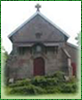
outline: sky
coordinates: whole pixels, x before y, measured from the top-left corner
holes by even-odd
[[[38,2],[41,5],[40,12],[50,20],[63,30],[67,33],[70,37],[68,41],[69,42],[75,45],[76,45],[77,40],[76,42],[75,38],[77,35],[81,30],[81,1],[1,1],[1,32],[2,44],[7,52],[10,53],[12,49],[12,44],[10,40],[8,39],[8,35],[12,32],[19,26],[28,19],[35,13],[36,13],[36,9],[35,6]]]

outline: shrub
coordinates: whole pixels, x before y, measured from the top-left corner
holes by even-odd
[[[29,86],[17,87],[12,88],[12,91],[11,89],[10,94],[18,94],[25,95],[30,94],[28,95],[38,94],[42,94],[46,93],[46,91],[40,87],[37,87],[33,85],[27,85]]]
[[[40,85],[41,86],[52,85],[56,85],[62,82],[65,82],[64,75],[64,73],[59,71],[57,73],[56,71],[54,75],[41,76],[37,76],[33,78],[31,82],[33,82],[31,83],[37,86]]]
[[[47,91],[43,88],[39,87],[35,87],[34,89],[34,91],[35,89],[34,94],[45,94],[46,92]]]
[[[72,76],[68,82],[72,83],[76,83],[77,81],[78,80],[74,77],[76,76]]]
[[[31,79],[22,80],[15,82],[17,83],[11,84],[9,86],[10,90],[10,94],[20,94],[22,95],[23,93],[23,95],[30,94],[28,95],[33,94],[37,94],[35,95],[39,94],[52,93],[75,93],[77,89],[76,80],[73,76],[69,81],[65,81],[64,77],[64,73],[60,72],[56,72],[55,74],[54,72],[54,75],[41,76],[37,76]]]
[[[45,76],[46,80],[48,78],[56,78],[54,79],[58,80],[58,82],[64,82],[65,81],[64,74],[63,72],[59,71],[55,72],[53,75],[49,75]]]
[[[47,82],[45,77],[41,76],[37,76],[32,79],[31,83],[36,86],[46,86]]]
[[[77,89],[77,85],[75,84],[66,83],[65,85],[65,82],[62,86],[62,88],[61,92],[66,93],[75,93]]]
[[[52,76],[52,77],[63,78],[64,78],[64,73],[60,71],[55,72]]]
[[[58,83],[60,83],[60,84],[64,82],[65,82],[64,73],[60,71],[58,71],[56,72],[51,76],[58,79]]]
[[[47,83],[46,85],[50,86],[53,85],[57,85],[58,83],[58,78],[48,78],[46,79]]]
[[[10,94],[24,94],[22,95],[27,94],[34,94],[33,85],[28,85],[30,86],[26,86],[16,87],[12,88],[12,91],[11,89]]]
[[[21,86],[25,86],[29,84],[30,84],[30,79],[25,79],[27,80],[21,80],[16,82],[16,83],[8,85],[11,87],[16,87]]]

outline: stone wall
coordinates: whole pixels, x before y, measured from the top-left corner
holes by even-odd
[[[54,55],[52,52],[48,52],[48,54],[46,55],[48,59],[46,60],[45,58],[45,62],[46,64],[45,66],[46,70],[46,74],[54,74],[54,72],[58,71],[62,71],[66,73],[67,76],[68,74],[68,67],[67,58],[63,52],[61,48],[59,48],[58,53],[54,53]]]
[[[65,54],[63,53],[62,48],[63,44],[60,44],[58,50],[57,54],[56,52],[53,52],[47,51],[47,53],[43,53],[39,55],[37,54],[33,55],[33,54],[30,53],[32,52],[26,52],[26,53],[25,55],[21,55],[17,54],[12,55],[12,57],[10,57],[10,58],[7,62],[8,66],[7,64],[9,71],[9,78],[19,79],[23,79],[29,77],[33,77],[33,65],[34,59],[38,57],[42,57],[44,59],[45,63],[45,72],[46,76],[48,74],[54,74],[54,72],[58,71],[62,71],[66,73],[67,76],[68,74],[68,67],[67,58]],[[16,51],[13,53],[17,53]],[[15,50],[17,50],[16,47]]]
[[[65,43],[65,47],[69,54],[70,54],[72,62],[73,62],[77,64],[77,63],[78,55],[77,57],[78,53],[78,48],[75,46],[69,43]]]

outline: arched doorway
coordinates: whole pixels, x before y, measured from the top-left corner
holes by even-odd
[[[40,75],[44,75],[45,73],[45,63],[43,58],[41,57],[37,57],[39,58],[34,59],[34,67],[33,72],[34,70],[34,76]]]

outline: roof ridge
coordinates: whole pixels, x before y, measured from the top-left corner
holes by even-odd
[[[13,31],[8,35],[9,38],[17,31],[27,23],[36,16],[39,12],[37,12],[30,17],[24,22],[20,25]]]
[[[39,15],[44,19],[49,22],[49,23],[55,27],[65,35],[68,37],[70,36],[64,31],[55,24],[50,20],[41,13],[39,12],[37,12],[34,14],[28,19],[17,28],[12,32],[8,35],[9,38],[21,28],[32,19],[37,15]]]
[[[63,30],[58,26],[45,16],[41,13],[39,12],[38,14],[51,24],[58,29],[65,35],[68,37],[70,36]]]
[[[67,42],[67,45],[71,46],[75,48],[78,48],[78,46],[73,44],[69,42]]]

